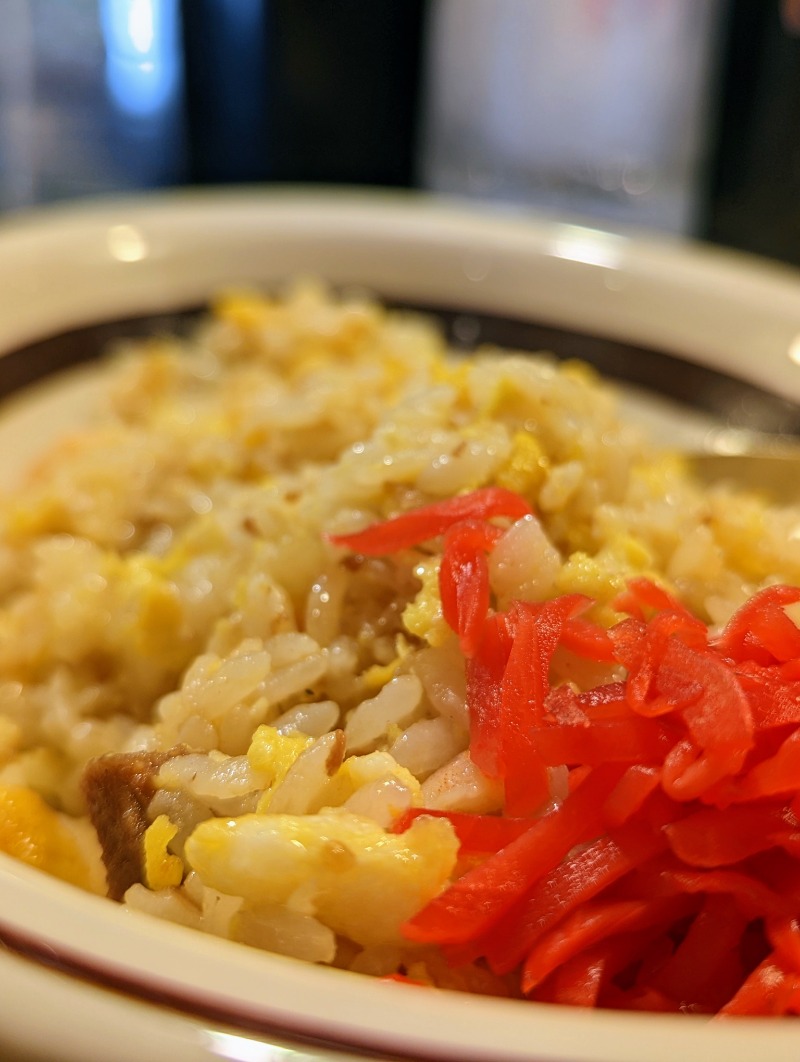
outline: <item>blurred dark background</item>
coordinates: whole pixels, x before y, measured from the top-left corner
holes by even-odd
[[[423,189],[495,203],[502,209],[531,209],[609,227],[627,226],[693,236],[800,265],[800,41],[782,21],[778,0],[235,0],[3,0],[4,29],[0,37],[0,211],[8,213],[44,202],[170,186],[253,183],[336,184]]]

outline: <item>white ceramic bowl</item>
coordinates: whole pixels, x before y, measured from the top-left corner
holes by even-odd
[[[366,286],[391,301],[450,308],[470,331],[476,312],[626,341],[617,364],[636,378],[643,348],[679,355],[666,372],[677,379],[701,366],[695,388],[712,387],[716,372],[736,376],[768,392],[800,404],[800,278],[789,269],[708,249],[606,234],[568,224],[487,213],[406,196],[252,191],[170,195],[51,209],[0,225],[0,353],[84,326],[200,305],[217,288],[238,282],[266,284],[298,274],[316,274],[336,284]],[[125,1061],[147,1057],[183,1062],[223,1059],[257,1062],[367,1057],[484,1062],[674,1062],[797,1059],[797,1027],[793,1021],[729,1020],[586,1012],[540,1005],[482,999],[377,981],[286,960],[150,919],[80,892],[3,857],[0,867],[0,1011],[0,1056],[61,1062]],[[0,383],[36,374],[40,347],[0,360]],[[12,461],[23,460],[39,433],[35,429],[16,438]],[[678,433],[683,419],[672,409],[668,427]],[[738,405],[764,404],[755,390]]]

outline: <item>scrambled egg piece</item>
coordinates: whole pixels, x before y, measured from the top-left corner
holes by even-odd
[[[398,785],[408,792],[412,806],[421,804],[421,786],[413,774],[399,763],[387,752],[372,752],[364,755],[351,755],[344,759],[323,784],[314,801],[315,809],[340,807],[363,787],[389,781]],[[273,796],[293,766],[308,749],[312,754],[317,745],[314,739],[300,733],[284,735],[271,726],[263,725],[257,729],[248,754],[249,764],[266,780],[263,792],[258,802],[257,814],[268,814]],[[394,810],[395,818],[407,804]]]
[[[363,675],[364,682],[367,688],[376,691],[382,688],[390,682],[396,675],[398,668],[403,659],[399,656],[386,665],[375,664],[366,670]]]
[[[445,622],[442,615],[438,581],[438,562],[432,559],[428,562],[421,562],[414,572],[423,584],[414,599],[406,606],[402,617],[405,628],[412,634],[427,641],[431,646],[439,646],[446,641],[450,633],[449,628]]]
[[[433,383],[444,384],[452,386],[460,400],[468,400],[470,366],[469,362],[462,360],[448,360],[444,358],[438,358],[432,362],[432,373]]]
[[[745,577],[756,583],[764,580],[781,567],[783,560],[774,550],[774,537],[768,533],[769,523],[763,500],[754,495],[738,497],[735,506],[726,506],[722,513],[722,518],[716,517],[713,524],[716,539],[724,553],[727,565],[741,570]]]
[[[362,755],[352,755],[346,758],[331,779],[323,794],[324,805],[334,807],[341,805],[363,786],[391,778],[397,781],[411,793],[412,802],[418,806],[421,802],[421,785],[412,773],[406,768],[402,766],[387,752],[376,751]]]
[[[21,740],[21,731],[19,725],[6,717],[0,715],[0,766],[11,760],[19,748]]]
[[[123,559],[109,558],[109,575],[118,589],[117,594],[124,614],[129,617],[131,639],[137,650],[145,657],[169,656],[164,647],[173,645],[183,622],[183,610],[177,586],[162,574],[160,561],[138,554],[134,554]]]
[[[540,443],[534,435],[526,431],[518,431],[513,434],[511,452],[504,466],[500,468],[496,476],[496,481],[498,485],[527,497],[533,497],[543,483],[549,466],[549,461]]]
[[[362,675],[365,685],[368,689],[379,690],[389,683],[395,676],[401,664],[411,650],[410,645],[401,633],[396,639],[396,657],[386,665],[375,664],[369,667]]]
[[[67,818],[50,807],[38,793],[23,786],[0,786],[0,850],[30,865],[87,890],[96,891],[96,883],[90,866],[82,851],[82,841],[70,827]]]
[[[254,733],[247,755],[251,767],[265,778],[265,789],[270,790],[275,788],[285,777],[288,771],[298,757],[313,741],[310,736],[300,733],[283,734],[274,727],[265,724],[258,727]]]
[[[145,880],[148,887],[153,890],[157,890],[180,885],[183,875],[183,865],[181,859],[168,851],[168,845],[178,832],[178,827],[174,825],[166,815],[159,815],[147,829],[144,836]]]
[[[259,330],[269,323],[276,314],[275,308],[261,292],[250,290],[230,290],[221,292],[212,303],[212,310],[215,317],[245,332]]]
[[[563,375],[585,386],[594,387],[601,385],[602,381],[602,377],[592,365],[580,359],[574,358],[565,360],[561,364],[561,370]]]
[[[619,617],[610,607],[611,600],[622,591],[633,574],[647,575],[664,584],[664,579],[652,572],[653,556],[640,541],[629,535],[619,535],[593,557],[582,551],[574,551],[565,562],[556,579],[556,586],[559,593],[584,593],[598,602],[594,609],[595,618],[606,624],[614,623]]]
[[[400,941],[398,927],[444,888],[455,866],[459,843],[450,823],[440,818],[420,817],[402,834],[392,835],[372,821],[342,810],[328,809],[314,815],[247,815],[234,819],[209,819],[198,825],[186,842],[186,858],[205,885],[229,895],[242,895],[248,904],[290,904],[297,893],[321,922],[364,946]]]

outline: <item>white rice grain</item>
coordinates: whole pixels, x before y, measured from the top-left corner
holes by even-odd
[[[323,677],[327,670],[327,656],[320,651],[312,655],[305,656],[272,673],[264,679],[259,688],[266,704],[271,707],[298,695],[305,689],[313,688]]]
[[[150,890],[140,883],[136,883],[125,892],[123,909],[144,913],[194,929],[201,929],[201,911],[186,899],[178,889],[172,888],[155,891]]]
[[[468,751],[464,751],[425,780],[422,786],[422,802],[425,807],[448,811],[465,811],[486,814],[499,811],[502,806],[504,793],[501,782],[487,778],[471,760]]]
[[[468,735],[463,728],[454,726],[449,720],[443,717],[415,721],[390,745],[389,752],[398,763],[409,770],[417,778],[422,780],[454,758],[457,754],[465,749],[468,739]]]
[[[451,639],[443,646],[435,648],[426,648],[419,651],[414,655],[412,663],[413,671],[421,680],[428,700],[435,711],[448,720],[457,728],[467,734],[469,727],[469,721],[466,703],[466,683],[464,662],[455,639]]]
[[[341,614],[347,583],[344,570],[337,566],[322,573],[312,585],[305,605],[305,630],[319,646],[327,646],[334,642],[340,631]]]
[[[264,684],[272,668],[271,654],[255,643],[223,660],[207,654],[198,658],[187,673],[182,692],[189,714],[201,714],[213,722],[223,716],[237,704],[252,694],[256,689]]]
[[[238,916],[236,924],[236,937],[240,942],[272,952],[315,963],[332,963],[336,952],[336,937],[332,930],[313,917],[278,904],[264,904],[257,907],[245,907]]]
[[[416,675],[409,674],[396,677],[386,684],[376,696],[361,702],[348,716],[344,729],[348,753],[374,750],[391,726],[403,726],[408,724],[416,713],[422,698],[422,684]]]
[[[385,828],[389,828],[396,819],[414,803],[414,795],[410,787],[404,784],[395,776],[389,775],[384,778],[367,783],[359,788],[343,805],[346,811],[369,818]]]
[[[337,730],[322,736],[300,754],[288,770],[284,778],[270,795],[268,809],[270,813],[307,814],[318,812],[322,806],[325,791],[331,777],[343,762],[345,748],[345,740],[342,730]]]
[[[298,704],[289,709],[273,720],[272,725],[280,732],[285,734],[299,732],[312,737],[319,737],[334,729],[338,723],[340,712],[338,704],[332,700],[325,700]]]
[[[498,608],[506,608],[512,600],[540,601],[552,595],[562,563],[560,553],[549,540],[539,520],[531,514],[518,520],[503,534],[489,557],[490,582],[498,598]]]
[[[213,752],[209,754],[190,754],[173,757],[162,764],[156,782],[161,788],[175,790],[184,789],[192,793],[201,800],[212,800],[241,797],[263,787],[264,781],[251,766],[246,756],[230,757]]]

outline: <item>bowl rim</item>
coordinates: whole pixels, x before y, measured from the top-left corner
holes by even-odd
[[[708,365],[730,371],[730,349],[752,345],[752,357],[739,366],[746,378],[763,383],[765,372],[760,354],[779,338],[791,342],[800,330],[800,268],[699,240],[634,231],[612,231],[521,210],[413,191],[242,186],[237,188],[183,189],[55,203],[0,218],[0,266],[9,282],[0,293],[0,350],[34,340],[53,318],[61,329],[96,320],[96,295],[87,291],[88,280],[97,285],[108,307],[107,319],[197,304],[209,294],[209,284],[282,278],[309,253],[329,268],[336,284],[364,286],[365,260],[370,264],[375,290],[385,297],[416,300],[435,272],[440,304],[478,308],[488,301],[497,313],[526,316],[531,300],[541,321],[562,322],[584,295],[592,303],[592,328],[619,340],[642,341],[655,334],[650,317],[655,311],[662,343]],[[716,334],[679,310],[700,284],[713,314],[726,310],[725,332]],[[230,250],[265,239],[266,255],[238,258]],[[375,252],[389,240],[401,255],[399,265]],[[761,327],[774,320],[765,337],[745,321],[761,307]],[[199,261],[211,240],[220,251],[217,262]],[[292,244],[301,252],[284,265],[277,259]],[[56,270],[62,291],[44,279]],[[422,276],[408,270],[409,263],[423,264]],[[800,386],[790,382],[791,394],[800,398]],[[564,290],[567,278],[575,290]]]
[[[10,950],[108,990],[261,1038],[278,1037],[301,1046],[367,1053],[370,1058],[432,1062],[518,1062],[576,1060],[587,1062],[671,1062],[678,1054],[687,1059],[723,1056],[746,1062],[768,1048],[772,1060],[796,1059],[797,1036],[792,1019],[767,1023],[756,1017],[712,1021],[695,1015],[660,1015],[588,1010],[465,995],[451,991],[373,979],[355,973],[310,965],[300,960],[243,949],[241,945],[111,904],[104,898],[76,890],[0,853],[0,890],[13,903],[14,917],[0,909],[0,939]],[[37,920],[19,928],[20,910]],[[382,1024],[364,1023],[364,1013],[381,1016]],[[207,968],[215,969],[217,984],[208,984]],[[314,1012],[297,1002],[312,998]],[[497,1029],[503,1029],[503,1044],[497,1042]],[[453,1043],[452,1029],[458,1028],[459,1040]],[[535,1038],[537,1055],[531,1055],[531,1041]],[[87,925],[94,931],[87,942]]]

